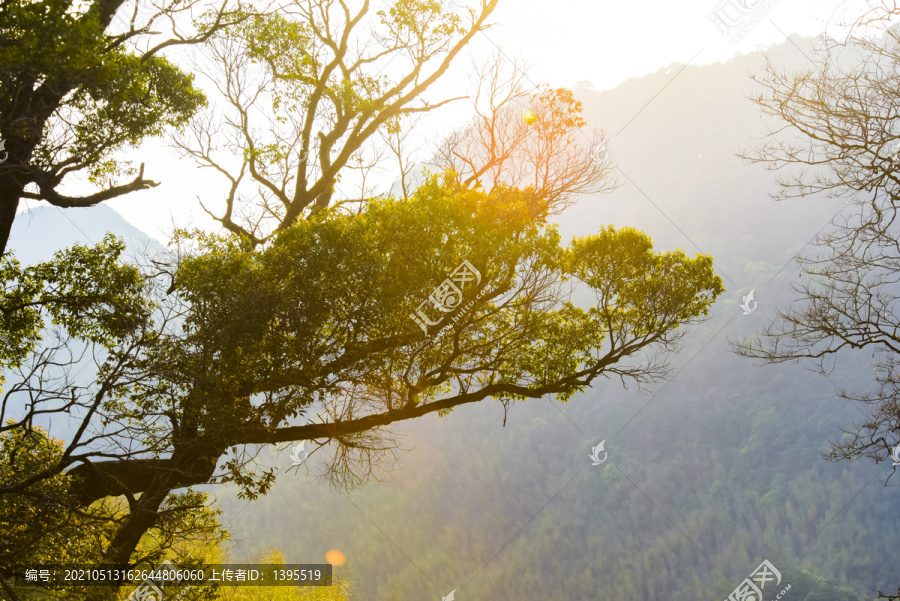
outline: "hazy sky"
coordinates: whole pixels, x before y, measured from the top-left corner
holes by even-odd
[[[634,0],[614,2],[610,0],[501,0],[491,31],[477,39],[471,48],[476,55],[491,54],[498,45],[506,55],[523,57],[534,65],[527,78],[534,83],[548,83],[556,87],[574,87],[577,81],[590,80],[597,89],[608,89],[631,77],[638,77],[674,63],[708,64],[727,60],[739,52],[745,53],[785,40],[786,34],[815,35],[825,30],[828,23],[837,23],[859,13],[864,3],[858,0],[691,0],[687,3],[668,0]],[[146,177],[162,182],[159,187],[106,203],[131,222],[161,241],[166,239],[173,223],[203,225],[211,223],[199,209],[197,196],[210,200],[219,194],[220,184],[177,155],[162,142],[151,142],[134,154],[136,162],[146,162]],[[710,15],[718,9],[727,17],[736,15],[736,3],[759,7],[748,16],[757,21],[738,42],[732,41],[715,25]],[[464,82],[464,69],[459,69],[441,86],[457,94]],[[443,123],[457,123],[465,117],[462,106],[445,112],[441,117]],[[85,192],[72,187],[70,193]],[[642,104],[650,99],[635,99]]]
[[[496,16],[497,27],[488,35],[494,42],[526,54],[541,67],[543,78],[555,84],[570,86],[580,80],[591,80],[597,89],[608,89],[629,78],[652,72],[672,63],[708,64],[725,61],[739,52],[747,53],[774,43],[783,43],[786,34],[814,35],[823,31],[829,22],[847,21],[846,15],[857,15],[866,4],[858,0],[692,0],[685,2],[655,0],[612,1],[608,0],[555,0],[542,2],[535,0],[509,0],[502,2]],[[716,27],[710,15],[720,8],[725,16],[737,15],[735,5],[742,2],[749,6],[760,5],[753,13],[760,21],[735,44]]]

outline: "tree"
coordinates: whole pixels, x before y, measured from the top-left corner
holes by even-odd
[[[51,477],[34,479],[61,460],[64,449],[63,442],[48,437],[44,428],[38,427],[11,430],[0,435],[0,482],[7,486],[35,479],[34,484],[15,493],[0,495],[0,587],[14,600],[31,597],[35,587],[17,588],[11,582],[12,576],[22,577],[21,569],[14,572],[10,566],[50,564],[87,567],[100,563],[107,540],[112,537],[126,512],[117,499],[107,499],[82,508],[71,497],[72,477],[60,472]],[[199,559],[191,551],[199,539],[213,545],[228,536],[217,523],[218,511],[207,509],[206,493],[189,492],[169,497],[153,528],[149,529],[139,544],[133,560],[136,565],[153,566],[165,555],[175,559],[183,566],[189,566]],[[84,586],[56,584],[48,587],[53,593],[81,597],[88,592]]]
[[[198,0],[161,0],[157,5],[141,0],[99,0],[79,4],[65,0],[4,0],[0,5],[0,138],[3,142],[0,166],[0,254],[4,254],[20,199],[39,199],[58,207],[85,207],[158,185],[144,176],[144,165],[136,170],[115,154],[169,128],[181,126],[206,102],[202,93],[193,84],[193,78],[163,56],[166,49],[203,42],[218,32],[247,17],[245,13],[226,4],[210,7],[203,17],[188,25],[192,12],[204,9]],[[85,196],[69,196],[62,190],[67,180],[83,172],[97,190]],[[122,177],[136,177],[122,184]]]
[[[123,497],[128,513],[118,516],[101,561],[118,564],[133,562],[142,539],[175,507],[195,511],[190,486],[235,481],[248,499],[264,493],[274,484],[274,469],[252,463],[258,447],[296,441],[315,441],[317,448],[335,452],[325,475],[335,486],[350,487],[377,473],[394,449],[390,425],[492,398],[505,404],[553,393],[565,400],[603,376],[644,383],[666,376],[664,352],[673,350],[687,325],[701,321],[723,289],[708,256],[687,257],[683,252],[654,253],[649,238],[636,230],[608,228],[565,247],[546,219],[580,193],[608,189],[609,164],[594,161],[592,147],[579,137],[581,107],[565,90],[546,90],[533,96],[512,92],[529,110],[523,126],[495,127],[502,153],[489,140],[457,147],[450,157],[468,162],[398,198],[338,194],[338,181],[359,166],[363,176],[373,163],[361,154],[378,155],[380,134],[394,135],[408,116],[431,110],[441,103],[414,104],[483,25],[496,3],[484,1],[465,27],[434,0],[398,0],[373,16],[366,1],[357,13],[336,2],[300,3],[291,11],[252,16],[209,40],[223,72],[219,87],[225,106],[192,122],[192,139],[180,143],[185,153],[222,174],[229,186],[219,218],[225,234],[181,232],[177,238],[181,254],[148,270],[124,296],[143,308],[97,347],[91,377],[77,379],[69,349],[94,343],[64,328],[46,354],[31,353],[9,396],[25,415],[75,415],[90,437],[75,436],[39,475],[0,486],[0,495],[22,494],[62,473],[72,480],[66,501],[83,508],[112,497]],[[594,290],[596,305],[581,308],[570,301],[574,286]],[[394,81],[377,72],[393,57],[408,62]],[[498,125],[519,105],[510,102],[493,108]],[[71,370],[54,380],[41,373],[57,366]],[[91,591],[89,599],[108,599],[114,590]],[[365,21],[369,37],[355,37]],[[15,429],[31,423],[17,415]]]
[[[525,90],[526,66],[511,61],[498,54],[491,62],[474,66],[472,104],[476,115],[466,126],[454,132],[439,146],[434,162],[438,168],[454,173],[457,184],[469,187],[481,187],[489,191],[503,185],[531,191],[536,202],[531,211],[536,215],[546,211],[560,212],[579,196],[612,192],[617,187],[613,174],[613,161],[604,150],[607,140],[601,132],[585,131],[588,122],[581,116],[582,105],[569,90],[543,88],[530,93]]]
[[[94,503],[81,503],[71,475],[62,472],[59,466],[108,456],[129,457],[130,453],[117,445],[123,434],[106,408],[127,392],[132,382],[124,378],[128,361],[154,340],[154,307],[146,295],[147,283],[136,268],[119,261],[125,245],[109,237],[93,247],[77,246],[57,253],[52,260],[24,268],[8,254],[0,258],[3,286],[0,290],[0,368],[14,380],[3,392],[0,413],[0,585],[13,596],[8,580],[14,564],[70,562],[85,565],[98,563],[127,512],[123,501],[105,498]],[[161,505],[148,535],[153,544],[139,542],[134,561],[154,561],[184,537],[218,532],[215,515],[206,508],[204,493],[187,492],[169,495]],[[39,424],[55,417],[75,421],[79,426],[66,444],[50,437]],[[96,369],[91,379],[86,381],[77,375],[91,365]]]
[[[646,234],[610,228],[562,248],[554,228],[534,222],[525,210],[529,195],[515,190],[497,190],[491,195],[430,181],[409,200],[372,201],[358,216],[329,211],[295,224],[262,249],[247,250],[233,237],[202,236],[200,250],[179,264],[177,294],[158,301],[175,319],[163,320],[141,337],[141,344],[126,344],[135,334],[122,335],[93,386],[83,389],[33,378],[16,384],[20,393],[36,399],[29,412],[64,412],[73,394],[97,410],[91,425],[99,431],[88,441],[74,440],[56,463],[42,473],[49,479],[64,471],[72,480],[71,497],[82,506],[124,494],[129,507],[104,553],[105,562],[128,563],[144,532],[156,524],[161,507],[172,491],[209,482],[237,481],[249,498],[266,491],[275,477],[270,469],[254,475],[248,460],[255,446],[302,440],[332,445],[335,454],[328,475],[335,484],[350,485],[373,473],[391,448],[388,425],[493,397],[505,403],[554,393],[565,400],[601,376],[645,382],[665,375],[665,364],[653,355],[640,359],[642,351],[673,349],[685,325],[703,318],[723,287],[708,257],[689,258],[679,251],[654,254]],[[560,279],[578,280],[595,291],[597,305],[586,310],[569,303]],[[30,487],[25,481],[0,487],[0,494],[22,493]],[[410,314],[435,321],[425,335]],[[434,286],[449,275],[461,293],[447,296],[450,283]],[[97,449],[99,437],[128,452]],[[434,299],[424,310],[422,300]]]
[[[83,510],[61,503],[68,491],[68,477],[64,474],[57,475],[41,480],[21,495],[5,495],[0,498],[0,564],[7,566],[14,562],[31,563],[55,563],[88,564],[101,558],[102,537],[111,533],[112,514],[103,507],[99,511]],[[59,461],[62,451],[62,443],[49,438],[41,427],[30,430],[20,429],[0,435],[0,482],[7,484],[32,477]],[[0,573],[0,584],[8,594],[13,594],[8,579],[11,573]]]
[[[481,0],[465,16],[449,11],[439,0],[394,0],[375,12],[365,0],[354,9],[345,2],[319,1],[298,2],[290,10],[249,19],[242,26],[212,40],[209,48],[215,63],[206,70],[221,95],[212,109],[192,121],[190,134],[177,142],[182,151],[202,166],[223,175],[228,187],[222,208],[203,208],[229,231],[241,237],[249,246],[259,246],[297,221],[329,206],[363,205],[368,199],[364,183],[359,196],[341,194],[338,184],[355,173],[366,173],[378,163],[384,148],[379,134],[396,131],[402,119],[432,111],[455,99],[428,101],[423,95],[450,67],[452,62],[478,33],[483,31],[499,0]]]
[[[772,169],[796,168],[788,175],[779,179],[781,199],[821,193],[847,199],[848,206],[817,239],[813,250],[798,259],[802,280],[794,286],[801,300],[798,308],[785,309],[759,336],[733,344],[737,353],[771,363],[810,360],[816,370],[828,374],[843,351],[867,349],[872,355],[876,389],[868,393],[840,391],[841,396],[869,404],[873,412],[867,420],[845,432],[844,440],[834,444],[829,459],[868,457],[878,462],[886,459],[900,440],[900,336],[900,305],[896,284],[900,269],[896,216],[900,203],[899,153],[900,145],[900,100],[895,83],[900,63],[900,33],[895,26],[878,39],[852,37],[842,44],[825,39],[816,65],[800,73],[784,74],[770,64],[756,79],[765,89],[754,99],[766,113],[785,123],[775,136],[746,154],[751,161],[767,163]],[[897,9],[867,13],[859,25],[870,25],[898,14]]]

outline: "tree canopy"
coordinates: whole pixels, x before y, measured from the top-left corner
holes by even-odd
[[[217,91],[210,109],[192,120],[189,133],[178,140],[179,148],[200,166],[214,170],[225,181],[224,202],[204,203],[204,208],[229,231],[251,245],[260,245],[298,220],[329,206],[361,205],[376,196],[365,183],[366,175],[384,163],[386,148],[383,137],[398,133],[410,117],[431,111],[455,99],[430,99],[425,95],[478,33],[484,31],[499,0],[480,0],[476,8],[457,13],[438,0],[396,0],[371,6],[368,1],[348,3],[319,0],[293,3],[289,9],[256,16],[210,41],[210,62],[204,69]],[[362,184],[345,185],[350,192],[341,192],[339,183],[360,179]]]
[[[173,242],[178,251],[141,268],[122,262],[123,245],[110,237],[94,247],[75,246],[38,265],[23,267],[7,254],[2,259],[0,360],[14,373],[0,412],[3,454],[0,517],[32,536],[0,557],[0,575],[8,574],[14,557],[42,557],[56,535],[24,525],[13,507],[50,516],[64,533],[92,519],[101,542],[86,546],[95,560],[113,565],[160,559],[188,532],[217,533],[217,525],[194,486],[234,481],[248,499],[267,492],[276,473],[252,461],[259,447],[306,440],[333,456],[324,475],[337,487],[351,487],[376,474],[395,448],[391,425],[488,399],[508,404],[553,393],[565,401],[603,376],[642,384],[667,376],[665,353],[675,349],[687,326],[703,320],[724,289],[709,256],[654,251],[649,236],[634,229],[609,227],[565,245],[548,219],[580,194],[611,191],[611,161],[593,157],[598,134],[582,135],[581,105],[564,89],[524,92],[520,75],[503,76],[496,62],[477,72],[485,95],[475,94],[476,117],[437,148],[433,163],[443,172],[395,195],[367,193],[366,177],[389,153],[397,155],[403,179],[410,165],[401,140],[410,118],[445,103],[423,96],[485,24],[498,0],[458,15],[436,0],[394,0],[379,4],[307,0],[269,11],[215,9],[199,21],[197,32],[135,50],[138,39],[159,35],[132,19],[123,34],[109,31],[118,3],[102,0],[82,10],[60,4],[47,41],[73,34],[72,53],[43,55],[19,37],[45,5],[8,3],[0,52],[23,53],[0,71],[24,97],[42,98],[43,105],[0,104],[0,132],[8,137],[11,160],[0,168],[0,239],[7,233],[20,198],[39,198],[60,206],[85,206],[153,184],[142,178],[75,200],[55,192],[67,174],[86,169],[96,182],[124,168],[114,160],[123,147],[170,126],[191,126],[177,144],[184,153],[220,174],[228,187],[222,199],[203,199],[222,232],[179,231]],[[203,97],[188,76],[159,55],[165,48],[201,42],[212,57],[215,91]],[[62,417],[76,424],[74,436],[61,443],[37,426]],[[84,594],[91,600],[112,599],[116,589],[99,587]],[[174,27],[175,3],[156,16]],[[356,174],[359,194],[339,191]],[[30,460],[13,468],[16,454],[28,454]]]
[[[159,297],[157,310],[132,321],[107,348],[96,382],[81,389],[69,380],[50,382],[25,373],[16,390],[37,399],[29,411],[72,414],[73,398],[82,409],[83,428],[95,432],[89,440],[72,439],[62,454],[41,473],[47,479],[64,472],[73,480],[68,498],[82,507],[111,496],[125,495],[130,507],[104,554],[105,561],[125,564],[171,491],[208,482],[236,481],[251,498],[272,486],[273,471],[251,471],[252,446],[308,439],[335,452],[327,474],[336,485],[350,486],[378,470],[378,463],[392,448],[389,425],[492,397],[504,403],[555,393],[566,399],[602,376],[646,382],[665,375],[665,363],[652,351],[672,350],[685,326],[702,319],[723,288],[708,256],[689,257],[680,251],[654,254],[649,238],[636,230],[608,228],[564,247],[553,227],[529,217],[527,192],[499,188],[488,194],[432,179],[410,198],[372,201],[360,215],[330,210],[287,228],[262,249],[247,249],[234,237],[197,234],[197,249],[178,264],[176,294]],[[471,269],[468,280],[457,279],[457,295],[435,296],[465,261]],[[570,301],[575,282],[594,290],[595,305],[581,308]],[[6,494],[28,491],[35,481],[25,480],[0,488]],[[418,306],[436,324],[423,331],[414,318]],[[40,358],[46,364],[61,364],[62,344]],[[152,278],[132,294],[135,302],[153,294]]]

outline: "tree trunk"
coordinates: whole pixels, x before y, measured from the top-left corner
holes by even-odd
[[[23,188],[13,175],[12,170],[7,167],[7,173],[1,173],[4,169],[0,164],[0,200],[0,256],[5,254],[12,226],[15,219],[21,193]]]
[[[155,525],[158,519],[158,509],[170,491],[163,488],[158,488],[143,493],[133,506],[129,515],[104,554],[103,563],[108,564],[128,564],[142,536]],[[86,601],[113,601],[116,597],[119,587],[109,586],[89,587]]]

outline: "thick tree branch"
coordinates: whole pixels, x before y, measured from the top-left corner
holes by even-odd
[[[55,206],[64,208],[91,207],[104,201],[137,191],[149,189],[158,186],[158,182],[143,179],[144,167],[142,162],[137,178],[126,184],[112,187],[85,197],[72,197],[63,195],[56,192],[54,183],[48,174],[42,174],[33,178],[41,193],[32,193],[25,191],[20,196],[37,200],[44,200]]]

